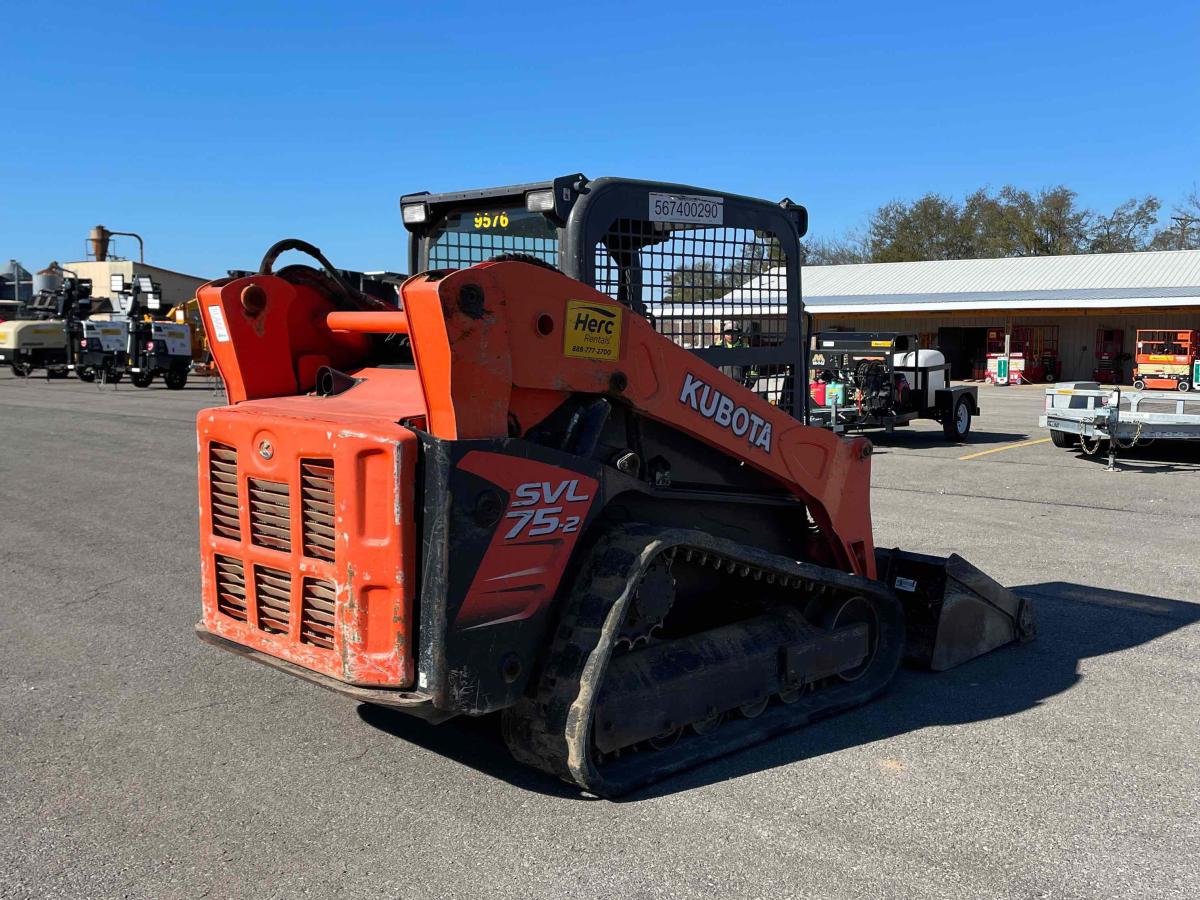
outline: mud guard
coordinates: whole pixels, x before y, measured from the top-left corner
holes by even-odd
[[[988,576],[956,554],[944,558],[893,549],[876,549],[876,561],[880,579],[893,589],[904,605],[907,631],[905,658],[907,663],[937,671],[949,669],[1007,644],[1032,640],[1036,631],[1032,605]]]

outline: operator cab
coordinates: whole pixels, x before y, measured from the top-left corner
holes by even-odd
[[[785,198],[777,203],[690,186],[614,178],[591,179],[577,173],[542,182],[443,194],[417,193],[401,197],[402,220],[411,234],[410,271],[453,270],[499,258],[523,258],[553,267],[611,297],[652,322],[657,330],[797,418],[804,417],[805,392],[794,390],[795,378],[805,370],[800,283],[800,240],[807,229],[807,210]]]

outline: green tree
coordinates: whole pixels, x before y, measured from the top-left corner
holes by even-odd
[[[872,260],[879,262],[958,259],[972,256],[974,249],[969,225],[964,221],[962,207],[951,199],[935,194],[928,194],[910,204],[893,201],[879,208],[870,220],[868,231]]]
[[[1132,198],[1117,206],[1111,214],[1094,216],[1089,235],[1089,251],[1095,253],[1131,252],[1149,249],[1154,238],[1153,230],[1157,223],[1161,202],[1152,196],[1148,196],[1140,202]]]
[[[711,261],[705,259],[682,264],[672,271],[668,277],[665,298],[673,302],[690,303],[719,297],[727,292],[728,282],[727,273],[717,271]]]
[[[851,232],[847,236],[837,239],[811,239],[801,244],[802,264],[811,266],[852,264],[870,262],[871,256],[869,241],[861,233]]]
[[[750,281],[755,277],[785,264],[786,257],[777,238],[766,232],[756,232],[752,238],[741,245],[736,256],[728,261],[723,268],[717,268],[712,259],[707,256],[697,256],[682,262],[667,275],[665,298],[675,302],[693,302],[720,297]],[[728,246],[718,239],[710,241],[701,241],[699,246],[713,253],[722,253]],[[682,255],[689,245],[685,241],[667,250],[672,255]],[[705,250],[692,250],[701,254]]]

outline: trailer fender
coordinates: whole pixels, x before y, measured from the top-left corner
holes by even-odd
[[[936,390],[934,394],[934,411],[939,421],[945,416],[951,415],[959,397],[966,396],[970,400],[972,416],[980,416],[980,411],[978,400],[978,388],[973,385],[962,385]]]

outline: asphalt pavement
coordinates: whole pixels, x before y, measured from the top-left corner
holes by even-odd
[[[221,401],[202,380],[179,392],[17,378],[0,373],[0,678],[0,897],[12,897],[1039,897],[1196,897],[1200,884],[1200,450],[1157,446],[1132,454],[1114,474],[1101,461],[1053,447],[1036,426],[1043,393],[1037,388],[982,388],[983,414],[968,445],[948,445],[933,424],[875,439],[873,502],[877,544],[941,554],[956,552],[1036,601],[1040,638],[941,674],[904,671],[881,701],[674,778],[619,802],[598,801],[510,761],[493,718],[429,725],[352,702],[198,642],[191,629],[199,614],[194,412]]]

